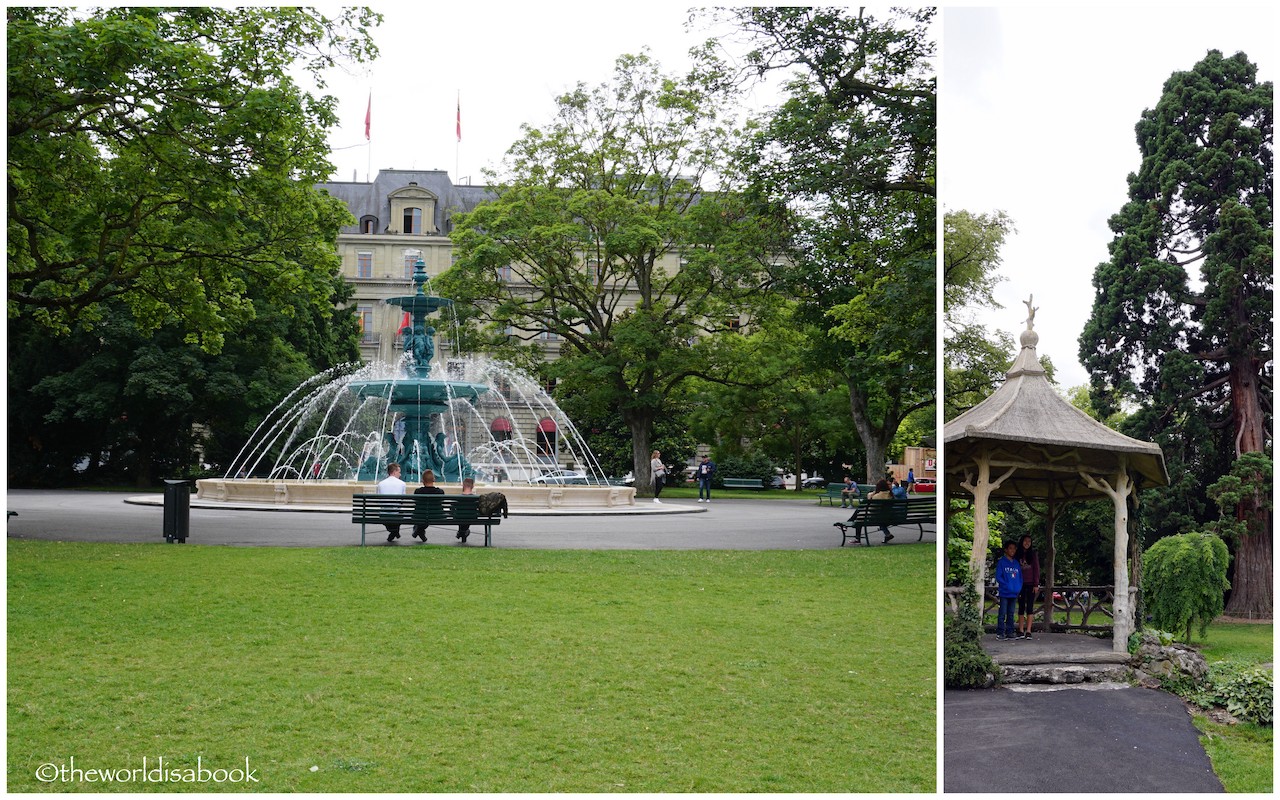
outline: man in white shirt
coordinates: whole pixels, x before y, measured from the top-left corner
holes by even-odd
[[[406,494],[406,483],[400,479],[400,464],[390,463],[387,467],[388,477],[377,483],[376,494],[401,495]],[[388,542],[394,541],[400,537],[399,531],[400,525],[388,524],[384,526],[389,531]]]

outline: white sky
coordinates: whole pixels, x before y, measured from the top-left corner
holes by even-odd
[[[1007,277],[995,294],[1005,309],[981,317],[990,326],[1015,335],[1025,328],[1026,309],[1022,302],[1034,294],[1040,354],[1052,358],[1061,388],[1087,384],[1088,376],[1078,362],[1078,339],[1091,309],[1093,269],[1108,257],[1107,244],[1113,239],[1106,222],[1127,201],[1127,176],[1141,165],[1133,129],[1142,112],[1158,102],[1164,82],[1174,71],[1191,69],[1212,48],[1229,55],[1243,50],[1259,68],[1260,80],[1274,80],[1277,58],[1276,18],[1270,9],[1202,5],[1196,8],[944,8],[940,89],[939,192],[944,209],[1009,213],[1018,229],[1004,247],[1001,273]]]
[[[369,69],[348,76],[332,72],[326,92],[339,98],[340,126],[330,134],[336,180],[363,180],[380,169],[444,169],[455,180],[483,184],[482,168],[497,167],[508,148],[519,138],[522,122],[539,128],[553,119],[556,98],[581,82],[592,87],[612,78],[616,57],[647,47],[666,73],[685,70],[688,50],[712,35],[702,22],[694,33],[686,32],[687,5],[662,2],[649,4],[493,3],[436,4],[374,3],[385,19],[373,35],[382,53]],[[372,92],[371,141],[366,148],[363,120]],[[454,131],[460,102],[462,135],[460,145]]]

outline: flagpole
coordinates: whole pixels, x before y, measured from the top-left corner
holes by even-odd
[[[457,95],[456,116],[456,132],[455,155],[455,171],[453,179],[455,185],[460,179],[459,157],[460,151],[461,130],[460,113],[460,88]]]
[[[365,132],[367,143],[367,155],[366,178],[367,183],[371,182],[371,154],[372,150],[371,143],[371,88],[370,86],[365,123]]]

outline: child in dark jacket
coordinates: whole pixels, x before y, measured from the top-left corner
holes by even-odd
[[[996,632],[998,640],[1014,639],[1016,635],[1015,624],[1016,620],[1017,600],[1022,588],[1022,568],[1016,557],[1018,549],[1018,542],[1010,541],[1004,544],[1004,556],[998,560],[995,566],[995,575],[998,589],[999,607]]]

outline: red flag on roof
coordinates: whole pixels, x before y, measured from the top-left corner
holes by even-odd
[[[366,140],[370,140],[371,124],[371,91],[370,93],[366,112],[365,123],[365,134]]]

